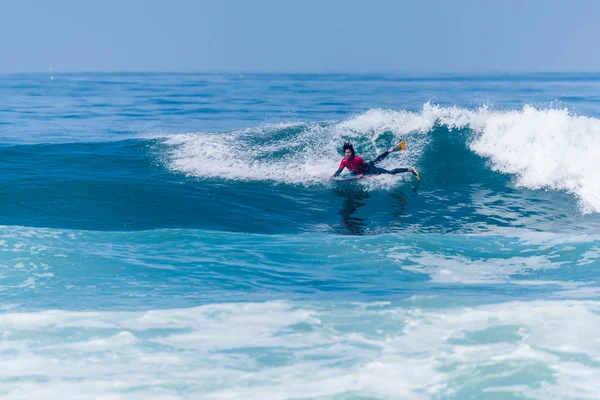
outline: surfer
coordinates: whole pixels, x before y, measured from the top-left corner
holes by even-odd
[[[390,174],[394,175],[400,173],[411,172],[417,179],[421,179],[418,173],[413,167],[403,168],[396,168],[392,170],[388,170],[374,166],[384,159],[390,153],[398,151],[405,151],[405,140],[380,155],[372,161],[367,162],[362,158],[356,155],[352,144],[348,142],[343,144],[344,157],[341,162],[339,168],[330,178],[332,179],[340,175],[343,169],[347,168],[351,173],[359,175],[359,178],[363,178],[365,174],[373,175],[384,174]]]

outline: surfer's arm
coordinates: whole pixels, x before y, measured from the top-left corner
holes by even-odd
[[[330,178],[332,179],[340,175],[340,174],[344,168],[345,167],[340,167]]]
[[[340,174],[345,167],[347,162],[345,158],[340,162],[340,164],[338,170],[332,175],[331,175],[330,179],[332,179],[340,175]]]

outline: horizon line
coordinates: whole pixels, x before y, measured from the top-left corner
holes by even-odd
[[[465,71],[414,71],[406,70],[402,71],[398,70],[380,71],[345,71],[339,70],[317,71],[292,71],[242,70],[138,70],[129,69],[117,70],[55,70],[52,68],[48,70],[8,71],[0,71],[0,75],[55,75],[78,74],[169,74],[192,75],[196,74],[217,75],[398,75],[421,76],[444,75],[491,75],[495,74],[502,75],[521,75],[538,74],[542,75],[561,74],[600,74],[600,70],[487,70]]]

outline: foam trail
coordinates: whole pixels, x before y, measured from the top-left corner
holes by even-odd
[[[267,127],[252,131],[247,130],[221,134],[177,135],[170,137],[166,143],[172,147],[170,166],[177,171],[204,178],[218,178],[238,180],[267,180],[292,183],[321,180],[328,170],[332,170],[334,167],[331,160],[335,158],[325,150],[319,150],[309,146],[310,138],[319,139],[321,128],[317,126],[308,127],[304,134],[279,140],[275,138],[269,141],[269,134],[278,135],[279,129],[286,130],[286,126]],[[271,154],[280,152],[287,155],[280,159],[272,158]],[[304,142],[304,146],[298,146],[299,142]],[[329,167],[322,168],[325,163]],[[290,130],[293,135],[294,130]]]
[[[272,181],[282,183],[321,184],[337,169],[341,158],[341,144],[347,140],[353,141],[358,152],[367,159],[372,158],[398,141],[409,132],[401,131],[393,134],[391,139],[381,139],[385,132],[375,129],[366,133],[357,131],[348,123],[340,124],[319,124],[273,125],[226,133],[211,133],[174,135],[165,140],[170,149],[169,167],[176,171],[199,177],[243,180]],[[404,164],[413,162],[419,156],[418,147],[413,147],[414,153],[410,156],[403,154],[400,162]],[[397,164],[399,160],[385,160],[382,166]]]

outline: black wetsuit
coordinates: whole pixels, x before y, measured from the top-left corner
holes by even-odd
[[[369,174],[373,175],[380,174],[393,174],[391,175],[402,173],[409,172],[409,168],[397,168],[392,170],[388,170],[374,166],[378,163],[384,159],[389,153],[386,151],[378,156],[377,158],[371,161],[366,162],[360,157],[356,156],[350,161],[343,159],[338,170],[332,175],[335,177],[339,176],[344,168],[348,168],[351,173],[360,174]],[[362,162],[362,164],[352,165],[351,166],[352,160],[358,160],[359,163]]]
[[[388,156],[389,153],[386,151],[373,160],[368,162],[366,167],[365,174],[393,174],[391,175],[402,173],[409,172],[409,168],[396,168],[392,170],[388,170],[374,166]]]

